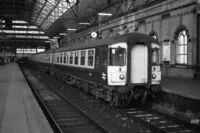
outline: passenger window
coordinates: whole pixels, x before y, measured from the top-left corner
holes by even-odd
[[[77,50],[75,53],[75,65],[78,65],[78,60],[79,52]]]
[[[60,63],[62,63],[62,53],[60,53]]]
[[[70,64],[73,64],[73,52],[70,52]]]
[[[81,51],[81,65],[85,65],[85,51]]]
[[[94,50],[88,50],[88,66],[93,66],[94,60]]]
[[[57,63],[59,63],[59,54],[58,53],[56,54],[57,58]]]
[[[64,52],[64,63],[66,63],[66,52]]]

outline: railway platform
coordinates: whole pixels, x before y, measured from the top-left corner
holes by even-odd
[[[0,67],[0,133],[53,133],[53,131],[46,118],[41,109],[34,96],[23,75],[17,63],[10,63]]]
[[[191,118],[195,118],[193,117],[200,119],[200,112],[199,114],[200,108],[200,80],[186,79],[172,78],[168,78],[164,77],[163,79],[162,77],[162,84],[161,82],[162,87],[162,91],[161,93],[157,95],[156,99],[162,103],[165,106],[164,110],[172,108],[170,112],[169,110],[170,114],[172,110],[173,113],[176,109],[176,113],[178,111],[180,115],[185,114],[183,115],[193,114],[188,116]]]
[[[189,98],[199,100],[200,102],[200,80],[187,79],[171,78],[166,78],[166,77],[162,79],[162,87],[163,91],[167,93],[171,93],[177,95],[178,95]]]

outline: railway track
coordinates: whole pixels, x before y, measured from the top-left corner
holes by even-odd
[[[141,108],[132,108],[128,109],[125,109],[123,112],[123,114],[130,118],[134,119],[146,124],[153,129],[153,131],[157,132],[166,133],[199,133],[199,131],[197,131],[197,129],[190,127],[188,127],[181,122],[179,122],[166,116],[156,112],[150,111],[146,109]]]
[[[30,72],[23,68],[23,72],[28,82],[39,100],[40,104],[42,104],[45,109],[45,112],[48,113],[48,117],[50,117],[51,121],[51,126],[53,121],[53,123],[54,131],[60,133],[108,133],[108,131],[107,131],[95,122],[82,112],[79,110],[68,101],[62,97],[57,95],[57,94],[44,85],[42,83],[39,79],[34,76]]]
[[[200,132],[199,128],[196,128],[196,126],[192,126],[181,121],[172,118],[147,108],[133,107],[126,109],[119,109],[120,115],[127,119],[133,120],[144,124],[151,128],[151,130],[155,133],[198,133]],[[80,131],[84,131],[81,129],[85,129],[86,131],[90,131],[90,129],[92,133],[101,132],[107,132],[106,130],[102,130],[101,127],[96,128],[96,126],[92,126],[92,128],[90,128],[91,122],[90,123],[91,120],[85,122],[81,116],[79,111],[79,115],[72,113],[74,112],[69,112],[74,109],[69,109],[72,108],[67,106],[69,105],[65,105],[64,100],[59,100],[55,101],[47,101],[46,104],[51,107],[49,110],[56,113],[52,113],[55,118],[56,123],[58,123],[58,124],[63,131],[63,129],[65,130],[66,128],[66,132],[72,132],[73,129]],[[77,126],[74,126],[73,123],[76,123]],[[64,124],[65,122],[70,124]],[[87,128],[81,128],[83,127],[82,126]],[[70,87],[71,89],[74,87]],[[93,124],[96,125],[98,124]]]
[[[192,124],[176,118],[159,112],[154,110],[149,106],[147,107],[138,107],[126,109],[121,109],[123,110],[119,111],[123,113],[121,115],[133,120],[135,120],[149,126],[152,130],[153,131],[157,133],[200,133],[200,127],[197,125]]]

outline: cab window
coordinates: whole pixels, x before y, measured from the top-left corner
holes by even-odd
[[[114,66],[124,66],[126,63],[126,49],[124,48],[119,47],[117,48],[109,48],[110,58],[110,60],[109,65]]]

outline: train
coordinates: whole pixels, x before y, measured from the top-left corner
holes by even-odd
[[[123,107],[129,105],[132,100],[134,99],[141,102],[145,101],[148,97],[152,97],[156,94],[161,91],[161,79],[160,56],[160,43],[155,39],[145,34],[137,33],[128,33],[120,36],[104,38],[105,39],[90,40],[79,42],[71,43],[63,47],[57,49],[53,49],[40,53],[34,54],[29,57],[30,63],[33,66],[35,66],[42,71],[50,73],[68,84],[72,85],[94,95],[98,98],[101,98],[108,102],[113,106],[118,106]]]

